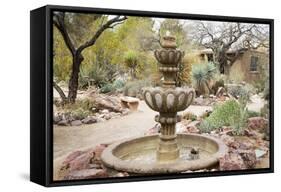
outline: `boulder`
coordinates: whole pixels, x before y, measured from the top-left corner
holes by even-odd
[[[108,109],[104,109],[100,111],[102,115],[103,114],[108,114],[109,112],[109,110]]]
[[[251,169],[249,168],[254,168],[257,162],[257,160],[256,155],[254,150],[240,150],[239,148],[238,152],[239,154],[242,158],[246,167],[246,168]]]
[[[67,120],[65,119],[64,119],[60,121],[56,124],[63,126],[68,126],[69,125]]]
[[[69,161],[67,166],[70,171],[76,170],[80,170],[89,168],[91,162],[94,157],[94,153],[86,152],[83,153],[75,158],[73,160]]]
[[[55,114],[53,117],[53,123],[57,124],[58,123],[62,120],[62,116],[58,114]]]
[[[246,169],[246,167],[242,158],[238,153],[228,153],[223,157],[219,158],[219,167],[220,171],[235,170],[239,170]]]
[[[86,124],[90,124],[95,123],[97,122],[97,118],[96,118],[92,116],[89,116],[85,118],[82,120],[82,123]]]
[[[257,130],[260,132],[267,133],[269,133],[269,128],[268,119],[266,119],[262,117],[250,117],[252,118],[248,118],[248,123],[247,127],[248,129]]]
[[[78,126],[82,125],[82,124],[81,120],[73,120],[75,121],[71,121],[70,125],[71,123],[71,126]]]

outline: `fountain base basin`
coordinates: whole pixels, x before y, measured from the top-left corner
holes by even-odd
[[[218,164],[220,157],[227,153],[227,147],[219,140],[212,137],[195,134],[177,134],[177,144],[180,152],[179,158],[173,161],[167,161],[161,162],[157,161],[157,151],[159,140],[159,135],[154,135],[124,140],[111,145],[104,150],[101,157],[103,164],[107,167],[115,170],[128,172],[130,173],[149,174],[178,173],[190,170],[198,170],[212,167]],[[199,150],[199,157],[195,159],[190,155],[191,150],[195,148]]]

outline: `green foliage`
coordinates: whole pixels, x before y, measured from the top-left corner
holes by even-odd
[[[124,81],[123,81],[119,79],[117,80],[116,80],[112,83],[108,83],[104,85],[100,88],[100,92],[103,93],[107,93],[112,92],[121,91],[121,90],[124,86],[125,85]]]
[[[113,85],[114,84],[108,83],[104,85],[100,88],[100,92],[103,93],[107,93],[115,91],[115,89]]]
[[[225,82],[224,78],[226,78],[222,75],[216,75],[215,80],[213,81],[215,81],[212,87],[212,90],[214,94],[217,93],[218,89],[221,87],[225,87]]]
[[[71,115],[75,118],[73,119],[77,119],[81,120],[85,118],[90,115],[90,112],[86,110],[85,110],[81,107],[76,109],[72,111],[71,110]]]
[[[72,57],[70,52],[66,46],[64,41],[63,38],[58,30],[54,26],[53,31],[53,44],[54,54],[53,58],[54,76],[57,81],[68,81],[71,70],[72,62]]]
[[[123,90],[123,94],[126,96],[138,97],[142,95],[142,89],[145,87],[151,86],[151,81],[149,80],[134,80],[136,81],[131,81],[127,82]]]
[[[240,85],[232,85],[227,87],[227,89],[228,93],[232,95],[234,97],[239,100],[240,103],[244,106],[246,105],[249,100],[251,95],[254,91],[252,86],[248,84],[242,85],[238,84]]]
[[[187,112],[183,113],[182,117],[183,119],[195,121],[197,119],[197,115],[193,114],[195,113],[190,112]]]
[[[138,54],[134,51],[129,51],[125,53],[124,58],[124,62],[126,67],[128,68],[132,79],[136,79],[137,75],[137,71],[140,66],[139,57],[138,59]]]
[[[255,111],[249,110],[247,110],[247,112],[248,118],[252,117],[256,117],[260,116],[260,113]]]
[[[268,65],[258,65],[258,71],[260,72],[259,77],[254,83],[255,88],[257,89],[257,93],[263,92],[263,93],[265,97],[265,98],[269,96],[269,70]]]
[[[202,133],[203,132],[209,132],[216,129],[220,128],[223,126],[229,126],[233,128],[235,133],[238,134],[242,133],[243,130],[247,119],[247,111],[243,108],[241,104],[240,104],[234,100],[229,100],[224,103],[220,105],[215,106],[213,111],[210,115],[210,116],[203,120],[199,127]]]
[[[214,79],[215,75],[217,72],[217,70],[214,64],[212,63],[206,63],[202,64],[197,64],[192,66],[192,72],[193,84],[197,92],[201,95],[205,95],[210,94],[211,89],[210,86],[210,82]]]

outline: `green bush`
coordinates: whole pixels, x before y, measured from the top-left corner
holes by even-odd
[[[261,115],[260,113],[255,111],[249,110],[247,110],[247,114],[249,118],[252,117],[257,117]]]
[[[217,72],[217,70],[214,64],[212,63],[206,63],[202,64],[197,64],[192,66],[192,74],[193,84],[196,90],[199,94],[200,95],[206,95],[210,94],[211,91],[210,82],[215,79],[214,78]]]
[[[142,88],[146,87],[151,86],[151,81],[147,80],[134,80],[136,81],[131,81],[127,82],[123,89],[123,94],[126,96],[136,97],[140,95],[142,95]]]
[[[77,108],[76,110],[72,111],[71,110],[71,114],[74,118],[75,119],[79,119],[81,120],[85,118],[90,115],[90,112],[87,110],[82,109],[84,108]]]
[[[251,94],[252,94],[256,91],[254,91],[254,87],[249,84],[242,85],[238,84],[240,85],[232,85],[227,87],[227,89],[228,93],[234,97],[245,107],[250,98]]]
[[[242,105],[234,100],[229,100],[224,103],[219,105],[215,106],[213,111],[210,115],[210,116],[203,120],[199,127],[202,133],[203,132],[209,132],[218,128],[220,128],[223,126],[229,126],[233,128],[235,133],[239,134],[242,132],[247,119],[247,112],[242,106]]]
[[[122,89],[123,88],[125,84],[124,81],[120,80],[116,80],[112,83],[108,83],[104,85],[100,88],[100,93],[104,93],[115,92]]]

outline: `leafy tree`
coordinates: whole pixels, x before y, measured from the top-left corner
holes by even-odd
[[[114,28],[117,25],[123,22],[128,17],[118,15],[110,19],[109,17],[104,15],[86,14],[58,12],[55,12],[53,18],[53,24],[60,32],[69,51],[70,51],[72,58],[72,64],[69,82],[68,88],[69,88],[67,99],[68,100],[63,102],[69,102],[74,103],[76,99],[77,95],[78,85],[78,81],[80,70],[80,66],[84,59],[83,52],[86,49],[94,45],[99,38],[104,32],[105,30]],[[62,98],[66,98],[65,95],[61,95]],[[60,90],[59,93],[63,93]]]

